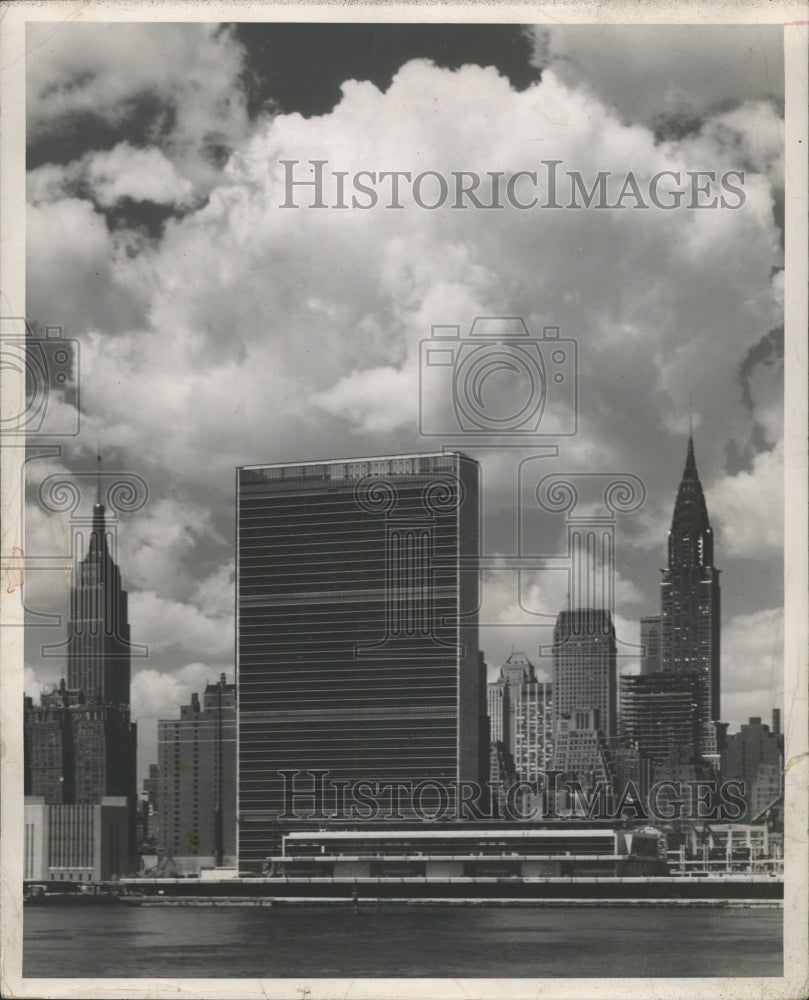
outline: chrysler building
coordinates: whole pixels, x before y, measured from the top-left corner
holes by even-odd
[[[719,572],[713,564],[713,534],[695,460],[693,440],[690,435],[685,467],[679,488],[668,538],[668,562],[661,583],[660,668],[664,672],[696,674],[701,682],[700,719],[703,724],[718,720],[720,712],[720,595]]]

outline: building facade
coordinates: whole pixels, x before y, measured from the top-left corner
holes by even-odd
[[[239,858],[242,869],[260,866],[275,846],[274,819],[290,809],[289,788],[294,784],[309,815],[318,802],[303,802],[308,779],[302,772],[327,771],[329,778],[355,788],[357,782],[436,782],[449,787],[458,780],[480,780],[486,777],[485,668],[478,649],[478,464],[458,452],[242,468],[237,471],[237,661],[239,720]]]
[[[620,739],[636,747],[644,759],[661,762],[667,759],[672,750],[678,748],[691,759],[699,753],[701,734],[700,706],[702,695],[702,678],[696,673],[681,673],[664,672],[646,675],[625,675],[620,677]]]
[[[573,609],[560,611],[554,628],[553,651],[553,714],[554,740],[564,720],[570,720],[575,710],[592,709],[596,712],[596,725],[609,741],[617,734],[617,689],[615,632],[609,611],[597,609]]]
[[[159,818],[158,851],[171,859],[180,870],[197,871],[203,866],[221,866],[234,863],[236,854],[236,685],[227,683],[223,673],[218,683],[206,685],[201,703],[197,694],[193,694],[189,705],[181,706],[179,719],[158,721],[158,746],[159,762],[155,770],[158,781],[157,814]]]
[[[70,691],[63,680],[57,690],[43,694],[39,706],[26,699],[24,722],[26,733],[26,794],[42,797],[47,804],[97,804],[104,796],[132,796],[136,781],[136,724],[131,722],[127,706],[104,704],[94,699],[88,701],[82,691]]]
[[[63,679],[58,691],[43,693],[39,705],[34,705],[32,698],[25,698],[24,715],[25,747],[25,795],[40,797],[49,805],[75,802],[75,759],[73,751],[70,705],[78,701],[79,692],[67,692]]]
[[[127,875],[132,869],[132,854],[129,840],[130,822],[128,799],[121,797],[104,797],[96,804],[47,804],[41,796],[25,798],[24,809],[24,879],[30,881],[92,882]]]
[[[498,680],[488,685],[488,697],[490,736],[493,743],[502,742],[505,751],[513,762],[515,780],[528,782],[541,781],[543,772],[550,766],[553,740],[552,684],[537,680],[534,666],[524,653],[514,651],[502,666]]]
[[[695,673],[703,679],[700,713],[703,724],[720,719],[720,594],[719,571],[713,566],[713,535],[706,504],[695,461],[693,439],[689,437],[686,463],[676,499],[668,541],[668,559],[661,583],[660,670],[677,673]]]
[[[747,812],[745,819],[749,822],[762,814],[770,806],[783,795],[784,744],[782,736],[763,723],[760,717],[752,717],[747,724],[741,725],[740,732],[726,736],[724,752],[722,756],[722,776],[724,780],[736,780],[744,783]]]
[[[612,777],[606,738],[598,726],[596,709],[582,708],[573,711],[570,715],[563,718],[554,734],[553,768],[563,774],[566,778],[578,781],[584,789],[592,790],[600,784],[611,791]]]

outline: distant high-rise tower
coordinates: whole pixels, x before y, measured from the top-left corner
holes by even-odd
[[[615,631],[609,610],[596,609],[573,609],[560,612],[555,625],[553,644],[553,706],[554,734],[560,730],[562,719],[570,720],[577,709],[593,709],[597,712],[595,724],[608,740],[616,735],[616,709],[617,695]]]
[[[550,765],[552,750],[552,684],[537,680],[533,665],[524,653],[513,651],[501,668],[498,680],[488,685],[488,699],[491,742],[502,743],[505,751],[513,760],[516,778],[520,781],[537,781]]]
[[[75,567],[68,626],[68,665],[67,688],[83,692],[87,700],[97,700],[107,705],[128,706],[130,702],[131,647],[127,608],[127,592],[122,588],[119,569],[110,553],[104,506],[99,492],[93,510],[92,526],[87,553]]]
[[[256,869],[273,850],[274,819],[284,812],[288,775],[308,770],[328,770],[330,782],[438,782],[452,795],[457,780],[483,780],[481,743],[485,738],[484,666],[478,650],[478,464],[458,452],[240,468],[237,481],[237,637],[239,832],[239,867]],[[304,775],[294,781],[302,791],[308,784]]]
[[[720,595],[719,572],[713,565],[713,535],[694,456],[693,438],[689,437],[686,463],[679,488],[668,538],[668,564],[661,583],[660,662],[662,671],[696,673],[702,680],[702,691],[700,708],[701,722],[706,723],[718,720],[720,713]]]

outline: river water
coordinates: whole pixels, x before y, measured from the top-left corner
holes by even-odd
[[[55,905],[27,906],[24,915],[24,976],[29,977],[221,977],[231,978],[340,977],[467,977],[478,978],[782,976],[782,910],[777,908],[521,907],[376,906],[369,901],[354,914],[348,906],[319,906],[210,908]]]

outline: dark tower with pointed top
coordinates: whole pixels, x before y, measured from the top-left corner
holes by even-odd
[[[720,595],[719,572],[713,564],[713,536],[704,495],[697,471],[692,436],[689,436],[686,462],[675,505],[668,541],[668,566],[663,572],[661,588],[660,663],[662,671],[697,674],[701,680],[700,716],[703,723],[719,720],[720,710]]]
[[[113,706],[130,706],[130,633],[127,609],[127,594],[121,584],[120,572],[111,554],[100,487],[100,458],[99,454],[99,486],[93,511],[92,524],[86,554],[76,566],[68,627],[68,685],[70,689],[83,691],[86,697]]]

